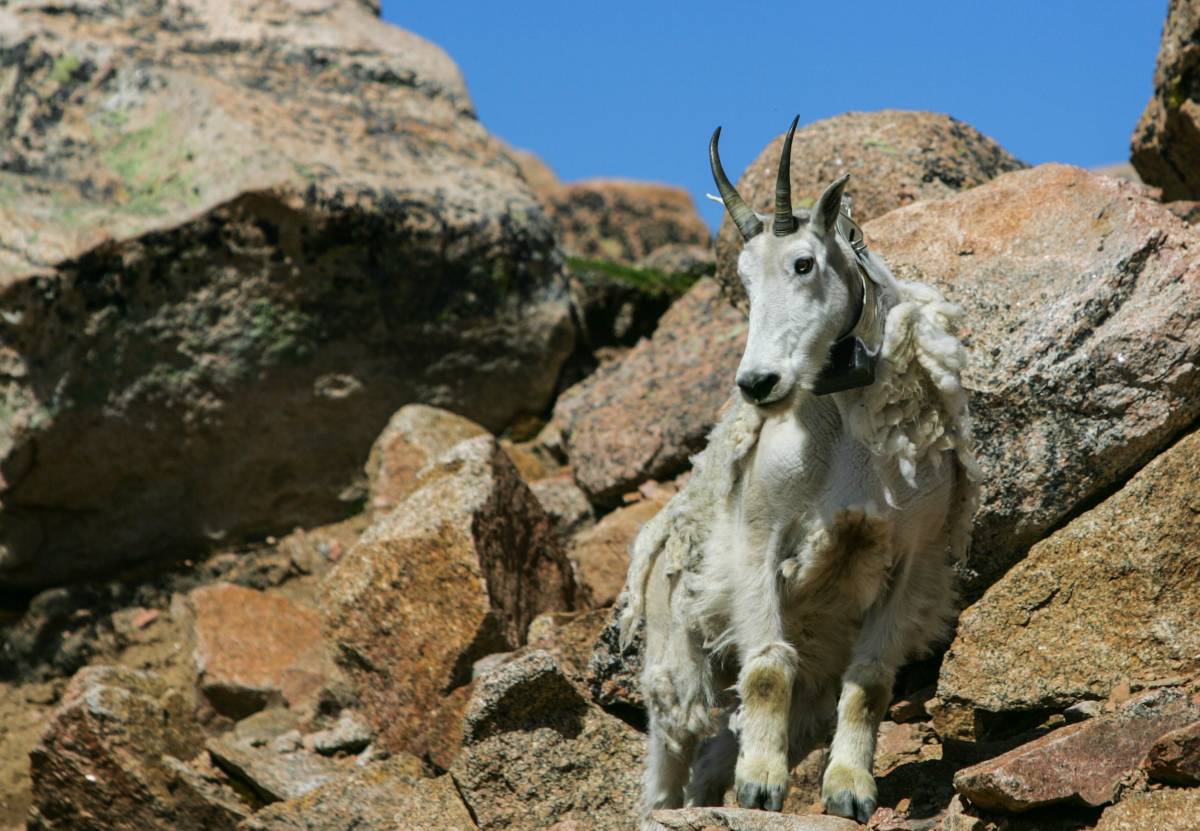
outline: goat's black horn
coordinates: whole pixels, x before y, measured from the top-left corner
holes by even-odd
[[[748,240],[760,233],[763,229],[763,224],[756,214],[750,209],[729,180],[724,171],[719,157],[718,144],[721,128],[717,127],[710,141],[710,164],[713,176],[723,203],[744,240]]]
[[[797,224],[792,211],[790,180],[790,163],[792,142],[798,121],[797,115],[791,124],[782,147],[777,176],[775,199],[775,212],[773,230],[775,236],[787,236],[796,230]]]

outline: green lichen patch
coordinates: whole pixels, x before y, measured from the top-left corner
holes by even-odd
[[[68,83],[74,74],[81,67],[81,62],[79,58],[70,54],[65,54],[56,60],[51,69],[50,76],[51,80],[60,85]]]
[[[574,257],[567,257],[567,264],[574,272],[597,272],[643,290],[653,292],[664,292],[677,296],[683,295],[703,274],[673,274],[651,269],[640,269],[605,260],[597,260]]]
[[[117,126],[105,128],[108,147],[101,154],[102,163],[122,184],[125,192],[124,209],[137,214],[163,214],[173,205],[187,205],[196,201],[196,180],[189,170],[190,152],[172,129],[167,113],[159,113],[149,125],[129,131],[122,131],[119,119],[114,122]]]
[[[896,147],[886,140],[872,138],[868,138],[863,141],[864,147],[874,148],[890,155],[896,155],[900,152]]]

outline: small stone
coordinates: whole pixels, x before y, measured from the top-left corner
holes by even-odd
[[[342,710],[334,727],[313,734],[309,737],[315,751],[323,755],[329,756],[339,753],[358,753],[366,748],[374,737],[374,732],[370,725],[358,714],[349,710]]]
[[[1200,706],[1176,691],[1161,690],[1131,701],[1121,711],[1064,727],[985,762],[961,770],[953,777],[956,790],[979,807],[996,811],[1020,812],[1067,800],[1096,808],[1109,802],[1130,785],[1124,778],[1136,768],[1157,738],[1200,717]]]
[[[160,615],[159,609],[142,609],[132,618],[132,625],[137,629],[144,629],[157,620]]]
[[[403,754],[396,757],[367,766],[298,798],[269,805],[243,824],[239,831],[331,831],[335,829],[359,829],[373,831],[476,831],[476,827],[449,775],[431,779],[425,777],[416,758]]]
[[[1103,706],[1101,702],[1093,700],[1080,701],[1070,706],[1065,709],[1063,715],[1068,723],[1075,723],[1099,716],[1103,711]]]
[[[702,831],[709,828],[733,831],[856,831],[862,827],[853,820],[822,814],[793,815],[764,811],[736,808],[710,807],[695,807],[673,810],[660,810],[652,812],[653,820],[669,831]]]
[[[273,703],[285,703],[290,709],[311,710],[323,690],[337,683],[340,676],[322,632],[318,614],[283,597],[227,583],[220,583],[193,590],[187,597],[194,615],[195,645],[194,656],[200,688],[215,710],[234,719],[241,719]]]
[[[371,449],[366,466],[370,509],[377,513],[385,513],[399,504],[418,487],[418,474],[460,441],[488,433],[484,427],[451,412],[422,404],[410,404],[395,412]]]
[[[258,797],[268,803],[297,798],[343,775],[343,769],[335,763],[319,755],[304,751],[298,744],[287,753],[253,746],[228,737],[209,740],[206,747],[215,764],[231,777],[253,790]]]
[[[1154,743],[1149,750],[1143,766],[1152,780],[1183,786],[1200,785],[1200,720],[1162,735]]]

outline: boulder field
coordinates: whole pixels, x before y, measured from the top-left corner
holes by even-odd
[[[646,715],[638,684],[643,639],[621,649],[614,625],[632,538],[687,482],[690,463],[729,397],[747,329],[735,264],[739,242],[727,221],[714,240],[685,191],[666,185],[610,179],[563,183],[536,155],[511,148],[480,125],[459,70],[439,47],[382,21],[370,0],[173,0],[163,3],[21,1],[0,8],[4,130],[0,137],[0,831],[70,829],[601,831],[636,828]],[[719,806],[654,812],[650,822],[679,831],[1019,831],[1193,831],[1200,822],[1200,233],[1188,220],[1200,192],[1189,177],[1200,148],[1192,117],[1200,3],[1174,0],[1168,13],[1152,99],[1134,137],[1133,162],[1145,183],[1057,164],[1028,167],[965,122],[923,112],[849,113],[801,127],[793,149],[793,183],[801,204],[844,171],[866,239],[900,278],[927,281],[960,306],[976,447],[985,478],[970,552],[959,573],[963,610],[951,641],[901,670],[877,742],[878,808],[866,826],[822,813],[822,750],[796,763],[782,814]],[[772,139],[737,184],[753,208],[768,206],[780,139]]]

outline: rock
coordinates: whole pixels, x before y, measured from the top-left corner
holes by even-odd
[[[1154,74],[1154,93],[1132,134],[1131,161],[1143,181],[1162,188],[1164,200],[1195,199],[1200,197],[1200,36],[1200,4],[1193,0],[1170,0]]]
[[[593,527],[577,535],[568,551],[568,556],[574,565],[576,577],[585,602],[594,607],[607,607],[613,604],[624,585],[630,557],[629,548],[643,524],[655,516],[671,496],[672,490],[664,489],[661,498],[645,499],[615,510],[605,516]]]
[[[1063,711],[1063,715],[1068,723],[1072,723],[1086,720],[1098,716],[1103,710],[1103,706],[1100,701],[1091,700],[1078,702],[1068,707]]]
[[[564,251],[570,257],[598,260],[632,266],[660,247],[671,244],[707,245],[710,237],[709,229],[699,215],[689,194],[680,188],[652,183],[621,180],[593,179],[563,186],[550,197],[546,206]]]
[[[649,479],[666,479],[683,470],[690,455],[700,450],[722,404],[728,399],[748,328],[744,317],[723,300],[715,282],[703,278],[664,315],[652,338],[639,344],[620,360],[603,366],[594,374],[564,392],[555,406],[553,420],[560,433],[577,481],[594,503],[612,508],[619,504],[622,495]]]
[[[659,810],[653,812],[652,817],[660,826],[671,831],[712,831],[716,829],[728,829],[732,831],[856,831],[863,826],[852,820],[820,814],[793,815],[764,811],[738,808],[694,807],[675,810]]]
[[[711,246],[685,243],[676,243],[662,246],[647,254],[638,264],[639,269],[655,271],[665,274],[686,277],[695,280],[705,276],[713,276],[715,272],[715,256]]]
[[[522,177],[543,204],[547,204],[549,199],[561,188],[562,184],[557,175],[547,163],[535,154],[530,151],[518,148],[509,148],[509,154],[517,165]]]
[[[239,831],[353,831],[358,828],[376,831],[415,831],[426,829],[441,831],[473,831],[476,827],[448,775],[433,779],[422,778],[413,758],[401,756],[375,763],[313,791],[302,797],[268,806],[242,825]]]
[[[481,829],[511,829],[515,831],[540,831],[560,821],[577,820],[593,831],[625,831],[636,824],[643,739],[637,731],[589,703],[546,652],[534,651],[501,667],[479,682],[465,719],[464,748],[450,769],[457,786]]]
[[[620,644],[619,616],[622,606],[619,602],[614,607],[605,626],[596,640],[588,667],[588,687],[594,701],[606,709],[619,713],[628,720],[636,720],[633,715],[645,719],[645,705],[640,688],[640,678],[644,664],[644,625],[639,625],[628,648],[622,650]]]
[[[339,715],[338,720],[332,728],[317,732],[308,737],[314,750],[322,755],[329,756],[339,753],[357,753],[365,749],[374,737],[374,730],[358,714],[350,710],[343,710]]]
[[[363,499],[357,482],[363,457],[391,414],[406,403],[423,402],[452,410],[495,430],[548,405],[575,338],[552,225],[504,149],[476,120],[459,71],[439,48],[377,19],[366,4],[181,0],[171,6],[87,3],[69,10],[37,0],[0,9],[0,51],[11,58],[0,116],[8,127],[0,147],[0,518],[0,587],[26,591],[223,540],[232,543],[344,518]]]
[[[587,496],[575,482],[569,470],[561,473],[530,482],[529,487],[553,524],[560,542],[566,550],[572,537],[593,525],[595,521],[595,515]]]
[[[593,371],[593,365],[606,349],[632,346],[654,332],[662,316],[681,295],[696,281],[696,277],[686,274],[676,274],[649,268],[637,268],[601,260],[571,258],[568,262],[569,268],[568,281],[572,303],[578,319],[581,352],[592,353],[592,362],[579,367],[569,365],[565,371],[577,377]]]
[[[229,779],[213,765],[206,755],[202,754],[186,764],[169,755],[162,757],[163,766],[172,776],[172,795],[177,802],[179,814],[203,819],[205,828],[221,829],[234,827],[249,816],[252,806],[246,804],[233,788]]]
[[[540,612],[570,609],[576,600],[570,565],[562,553],[549,520],[495,439],[487,435],[461,442],[424,473],[418,489],[402,505],[376,522],[326,577],[323,606],[329,636],[339,649],[339,660],[357,684],[364,714],[379,732],[379,742],[384,749],[432,754],[448,763],[456,750],[462,710],[467,704],[472,663],[487,654],[512,650],[523,643],[530,623]]]
[[[579,685],[585,685],[594,644],[609,621],[611,613],[609,609],[594,609],[581,612],[566,612],[548,613],[541,615],[532,622],[529,629],[527,649],[542,650],[550,655],[566,675]]]
[[[810,208],[826,186],[844,173],[852,174],[845,192],[853,199],[854,218],[861,223],[916,201],[942,198],[989,181],[1002,173],[1026,166],[968,124],[942,114],[915,111],[885,110],[874,112],[850,112],[802,126],[794,135],[791,162],[793,208]],[[769,214],[773,209],[774,192],[783,137],[782,133],[766,146],[737,181],[737,190],[752,208]],[[746,298],[736,271],[736,258],[741,249],[741,238],[726,215],[716,240],[717,280],[737,306],[745,308]]]
[[[965,590],[972,600],[1046,533],[1126,479],[1200,415],[1200,237],[1136,185],[1060,165],[1047,165],[1006,175],[946,199],[917,203],[865,224],[865,239],[888,260],[897,277],[929,282],[967,310],[961,334],[971,359],[963,380],[970,393],[976,452],[983,470],[982,506],[976,517]]]
[[[163,827],[200,830],[232,828],[230,812],[201,802],[188,786],[188,776],[181,780],[176,763],[193,757],[203,748],[203,737],[184,696],[153,674],[111,666],[90,666],[73,676],[39,743],[29,755],[34,799],[27,827],[34,830],[69,829],[83,831],[127,831]]]
[[[1178,200],[1180,201],[1169,202],[1166,206],[1171,212],[1190,225],[1200,224],[1200,200]]]
[[[1125,776],[1136,768],[1156,738],[1197,718],[1200,713],[1200,703],[1189,700],[1178,692],[1159,691],[1134,700],[1119,712],[1063,727],[995,758],[961,770],[953,777],[956,790],[974,804],[985,809],[1010,812],[1021,812],[1065,801],[1096,807],[1114,800]]]
[[[1165,789],[1131,795],[1117,804],[1105,809],[1094,831],[1187,831],[1194,831],[1200,818],[1200,789]]]
[[[323,690],[338,683],[340,675],[322,633],[319,614],[280,596],[226,583],[219,583],[195,589],[187,596],[194,616],[194,655],[199,687],[217,712],[239,720],[275,702],[284,702],[289,709],[312,712]]]
[[[335,762],[300,748],[298,734],[294,743],[280,743],[278,738],[270,746],[260,747],[228,736],[209,740],[206,747],[215,764],[233,778],[254,792],[257,797],[267,803],[298,798],[343,775],[345,770]]]
[[[488,433],[483,427],[467,419],[445,410],[420,404],[412,404],[401,408],[394,414],[371,448],[366,467],[370,508],[377,513],[384,513],[399,504],[418,487],[418,473],[461,441]]]
[[[1165,782],[1176,785],[1200,785],[1200,720],[1160,736],[1150,748],[1144,761],[1143,766],[1152,780]]]
[[[1121,490],[1040,543],[960,618],[956,636],[944,659],[939,681],[936,723],[941,735],[970,740],[987,732],[986,723],[998,713],[1066,708],[1078,700],[1108,698],[1125,679],[1150,679],[1196,669],[1200,648],[1200,635],[1194,623],[1200,615],[1200,504],[1195,496],[1200,485],[1200,431],[1187,436],[1140,471]]]

